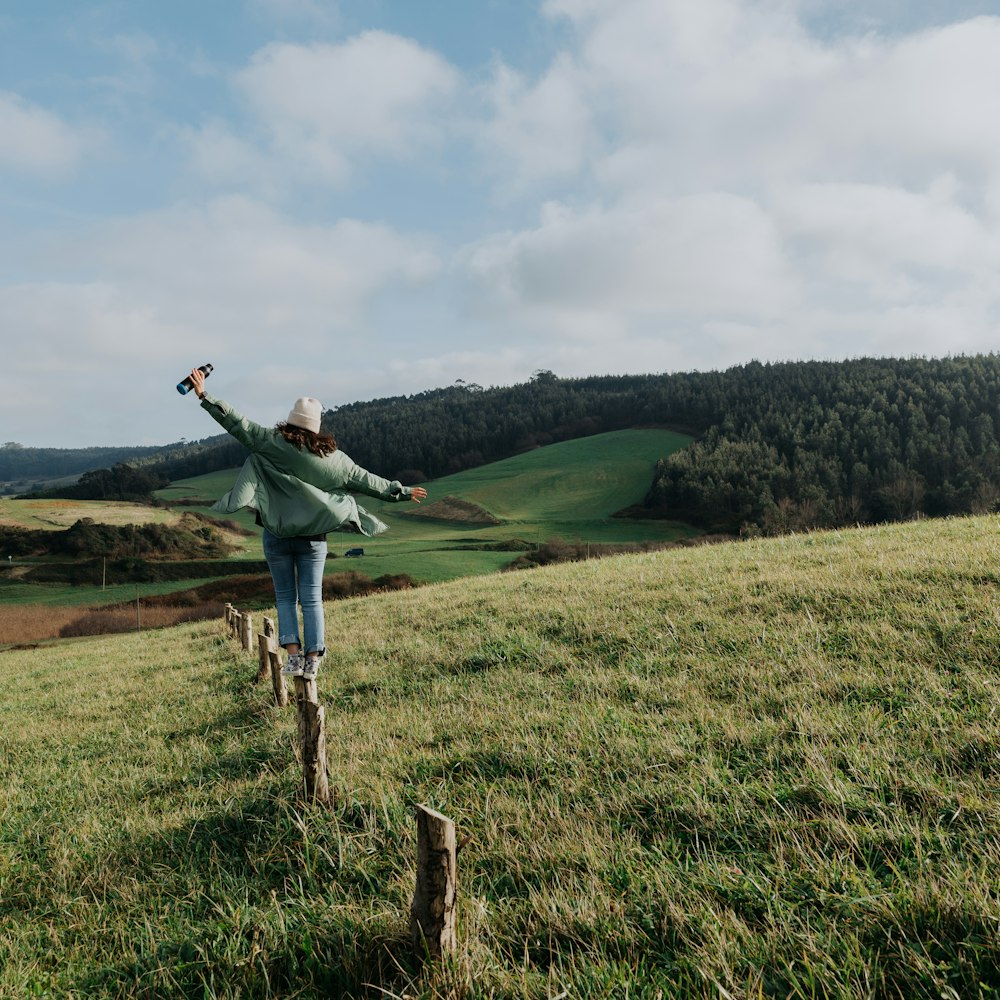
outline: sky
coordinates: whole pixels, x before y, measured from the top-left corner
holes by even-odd
[[[564,377],[722,369],[747,362],[993,352],[1000,327],[1000,0],[292,0],[0,0],[0,441],[41,448],[163,444],[213,435],[218,425],[173,386],[193,365],[214,364],[208,389],[262,424],[284,419],[297,396],[317,396],[326,407],[468,382],[489,386],[525,382],[539,369]]]

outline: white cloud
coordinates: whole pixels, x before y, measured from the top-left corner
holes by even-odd
[[[875,350],[993,350],[1000,297],[1000,134],[993,126],[992,95],[1000,91],[1000,18],[981,18],[907,35],[824,38],[809,34],[797,17],[797,4],[780,0],[547,0],[545,14],[570,21],[577,38],[532,84],[502,69],[495,74],[496,112],[487,132],[504,136],[521,186],[548,180],[554,173],[549,145],[509,123],[544,121],[541,87],[555,85],[586,143],[561,136],[556,112],[548,117],[565,159],[559,169],[586,176],[587,208],[570,196],[531,229],[486,237],[469,247],[462,258],[471,286],[507,328],[523,325],[595,346],[592,367],[616,363],[636,343],[671,342],[703,368],[760,357],[841,356]]]
[[[250,141],[234,132],[224,120],[209,120],[197,128],[183,127],[177,130],[178,137],[189,153],[188,168],[194,176],[209,185],[225,189],[248,190],[271,199],[279,197],[289,189],[289,179],[276,166],[272,158]]]
[[[955,201],[958,193],[953,178],[946,176],[923,194],[902,189],[860,184],[805,185],[782,193],[777,204],[788,236],[798,240],[804,266],[810,262],[831,278],[857,283],[877,298],[889,301],[925,299],[952,285],[990,281],[1000,266],[1000,234]]]
[[[293,330],[303,347],[321,342],[330,332],[342,331],[361,321],[372,300],[387,283],[420,283],[431,279],[439,266],[433,253],[384,226],[343,219],[330,226],[296,224],[250,198],[219,198],[203,208],[182,206],[112,225],[73,251],[100,274],[112,275],[141,301],[156,302],[158,311],[202,335],[252,338],[260,348],[273,333]]]
[[[83,134],[46,109],[30,103],[16,94],[0,91],[0,169],[6,168],[28,172],[41,172],[45,174],[60,174],[76,166],[84,147]]]
[[[560,205],[548,205],[537,229],[498,236],[469,247],[461,257],[486,309],[506,308],[508,324],[532,313],[543,315],[558,330],[571,334],[585,313],[596,331],[621,324],[628,329],[628,318],[654,315],[701,314],[707,317],[772,317],[790,304],[795,294],[791,272],[783,258],[779,236],[769,217],[752,201],[729,194],[704,194],[650,203],[641,208],[572,210]]]
[[[484,96],[493,116],[479,133],[478,142],[501,176],[500,187],[515,192],[541,180],[572,178],[584,165],[589,150],[596,138],[583,84],[577,78],[572,59],[562,56],[537,84],[531,84],[504,64],[498,62]]]
[[[437,139],[447,128],[447,111],[459,88],[459,75],[444,59],[407,39],[378,31],[367,31],[339,45],[271,44],[255,54],[249,66],[237,75],[237,85],[270,138],[272,147],[283,159],[338,183],[347,177],[356,159],[374,155],[405,157]]]
[[[327,368],[343,374],[370,363],[386,347],[371,319],[383,298],[434,279],[440,264],[426,247],[385,227],[346,219],[329,226],[298,225],[262,205],[243,198],[223,198],[202,207],[181,206],[92,229],[49,249],[49,270],[72,277],[0,287],[0,312],[20,336],[16,369],[54,395],[63,386],[71,396],[89,382],[98,397],[115,384],[115,408],[136,414],[133,435],[152,441],[211,434],[214,430],[190,411],[173,434],[174,410],[165,410],[162,393],[184,374],[183,367],[209,360],[219,368],[214,384],[238,391],[248,403],[258,399],[259,419],[279,419],[289,408],[282,387],[310,379],[320,399],[331,394]],[[113,441],[97,407],[74,415],[75,428],[93,441]],[[50,427],[35,426],[34,433],[58,441],[55,428],[67,418],[54,407]],[[13,426],[21,417],[0,398],[0,425]]]
[[[544,8],[551,17],[569,18],[578,36],[571,59],[563,55],[550,68],[587,108],[610,153],[590,163],[597,176],[648,186],[655,177],[675,191],[773,182],[775,178],[880,180],[890,174],[913,186],[954,168],[983,176],[1000,169],[1000,134],[992,125],[992,97],[1000,88],[1000,17],[982,17],[905,36],[822,39],[809,34],[798,19],[796,4],[779,0],[699,0],[552,0]],[[524,86],[525,113],[530,113],[534,88]],[[516,117],[517,106],[503,109],[507,118]],[[625,155],[631,170],[622,172]]]

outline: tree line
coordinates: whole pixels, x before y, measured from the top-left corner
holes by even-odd
[[[703,435],[691,447],[660,461],[646,504],[709,529],[774,534],[803,529],[994,511],[1000,498],[1000,449],[996,422],[1000,413],[1000,356],[987,355],[929,360],[860,359],[846,362],[807,362],[773,365],[751,364],[703,382],[703,397],[716,410]]]
[[[50,498],[150,502],[153,491],[169,485],[170,479],[159,469],[135,467],[124,463],[117,463],[110,468],[91,470],[85,473],[73,484],[22,494],[26,499],[43,499]]]
[[[686,521],[713,532],[778,534],[793,530],[994,510],[1000,498],[1000,356],[992,354],[935,359],[858,359],[836,362],[752,363],[717,372],[560,379],[546,371],[525,384],[489,391],[461,386],[341,408],[324,418],[347,450],[362,464],[420,478],[433,478],[555,441],[632,426],[658,425],[691,432],[698,438],[691,446],[660,461],[643,505],[645,512]]]
[[[323,427],[356,462],[381,474],[411,483],[431,480],[550,443],[634,426],[664,426],[696,435],[693,445],[659,462],[642,506],[646,516],[671,516],[714,532],[774,534],[799,529],[994,510],[1000,497],[1000,449],[997,422],[1000,417],[1000,355],[991,354],[937,359],[858,359],[836,362],[750,363],[723,371],[565,379],[541,370],[528,383],[486,389],[466,382],[413,395],[346,404],[324,414]],[[246,452],[229,438],[207,439],[190,450],[176,449],[168,462],[147,458],[131,465],[172,480],[238,465]]]
[[[26,447],[15,441],[9,441],[0,445],[0,482],[19,481],[35,479],[53,479],[81,474],[87,471],[106,467],[121,462],[131,462],[163,451],[165,446],[105,447],[95,447],[72,449]]]

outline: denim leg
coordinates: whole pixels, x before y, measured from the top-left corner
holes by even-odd
[[[299,603],[302,609],[304,640],[304,650],[307,654],[317,652],[322,656],[325,651],[322,583],[327,551],[327,541],[307,541],[301,538],[299,552],[296,558]]]
[[[301,646],[298,621],[297,604],[297,592],[295,576],[295,555],[293,549],[293,539],[280,538],[265,529],[262,538],[264,554],[268,564],[274,586],[278,619],[278,645],[285,646],[293,643]]]

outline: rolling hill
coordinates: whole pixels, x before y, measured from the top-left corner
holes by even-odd
[[[324,811],[300,800],[294,714],[272,708],[269,692],[252,684],[257,665],[222,634],[222,620],[0,655],[0,745],[5,769],[0,816],[0,995],[256,998],[283,996],[809,998],[977,997],[1000,991],[1000,717],[999,535],[995,517],[940,520],[635,555],[453,582],[330,606],[330,658],[319,676],[335,805]],[[459,858],[460,951],[451,967],[421,972],[412,958],[405,924],[414,876],[414,805],[422,801],[452,816],[469,841]]]
[[[352,561],[352,568],[373,576],[406,573],[418,580],[433,582],[497,570],[511,561],[513,554],[496,548],[514,540],[536,545],[555,536],[594,542],[668,541],[698,535],[696,528],[668,520],[636,520],[612,517],[619,510],[642,499],[658,459],[688,445],[689,437],[660,429],[639,429],[607,433],[545,446],[505,460],[430,482],[427,506],[360,499],[391,527],[388,533],[373,539],[333,533],[329,537],[330,551],[337,554],[361,545],[366,555]],[[181,501],[206,514],[210,503],[228,489],[237,473],[229,470],[177,482],[156,494],[162,501]],[[445,516],[434,505],[448,497],[458,498],[491,515],[478,521],[449,510]],[[247,557],[259,558],[259,544],[246,550]],[[252,527],[252,515],[241,514],[236,519]]]
[[[606,434],[553,445],[430,484],[431,505],[369,503],[392,529],[376,539],[331,533],[328,574],[360,573],[373,579],[404,574],[419,582],[433,582],[500,571],[522,552],[558,536],[593,543],[668,541],[698,535],[695,529],[676,522],[631,520],[610,516],[621,506],[639,501],[660,455],[685,445],[689,439],[663,430],[636,430]],[[271,585],[261,563],[260,530],[254,526],[252,513],[243,512],[225,519],[249,531],[247,536],[221,532],[234,551],[227,560],[191,561],[170,567],[172,582],[162,568],[110,566],[97,558],[88,569],[73,565],[63,572],[46,560],[46,582],[38,582],[39,560],[18,558],[0,563],[0,593],[7,610],[0,614],[0,644],[44,639],[71,625],[75,618],[65,608],[101,606],[144,599],[161,604],[173,593],[178,607],[192,604],[195,589],[225,574],[253,574],[261,601],[271,601]],[[114,524],[180,523],[187,512],[215,517],[208,506],[231,487],[237,470],[225,470],[174,483],[156,494],[165,509],[116,501],[0,500],[0,522],[56,531],[83,517]],[[470,521],[469,510],[484,512],[483,503],[498,511]],[[360,544],[365,555],[347,560],[340,557]],[[116,618],[127,628],[131,614]],[[407,515],[429,513],[430,519]]]

